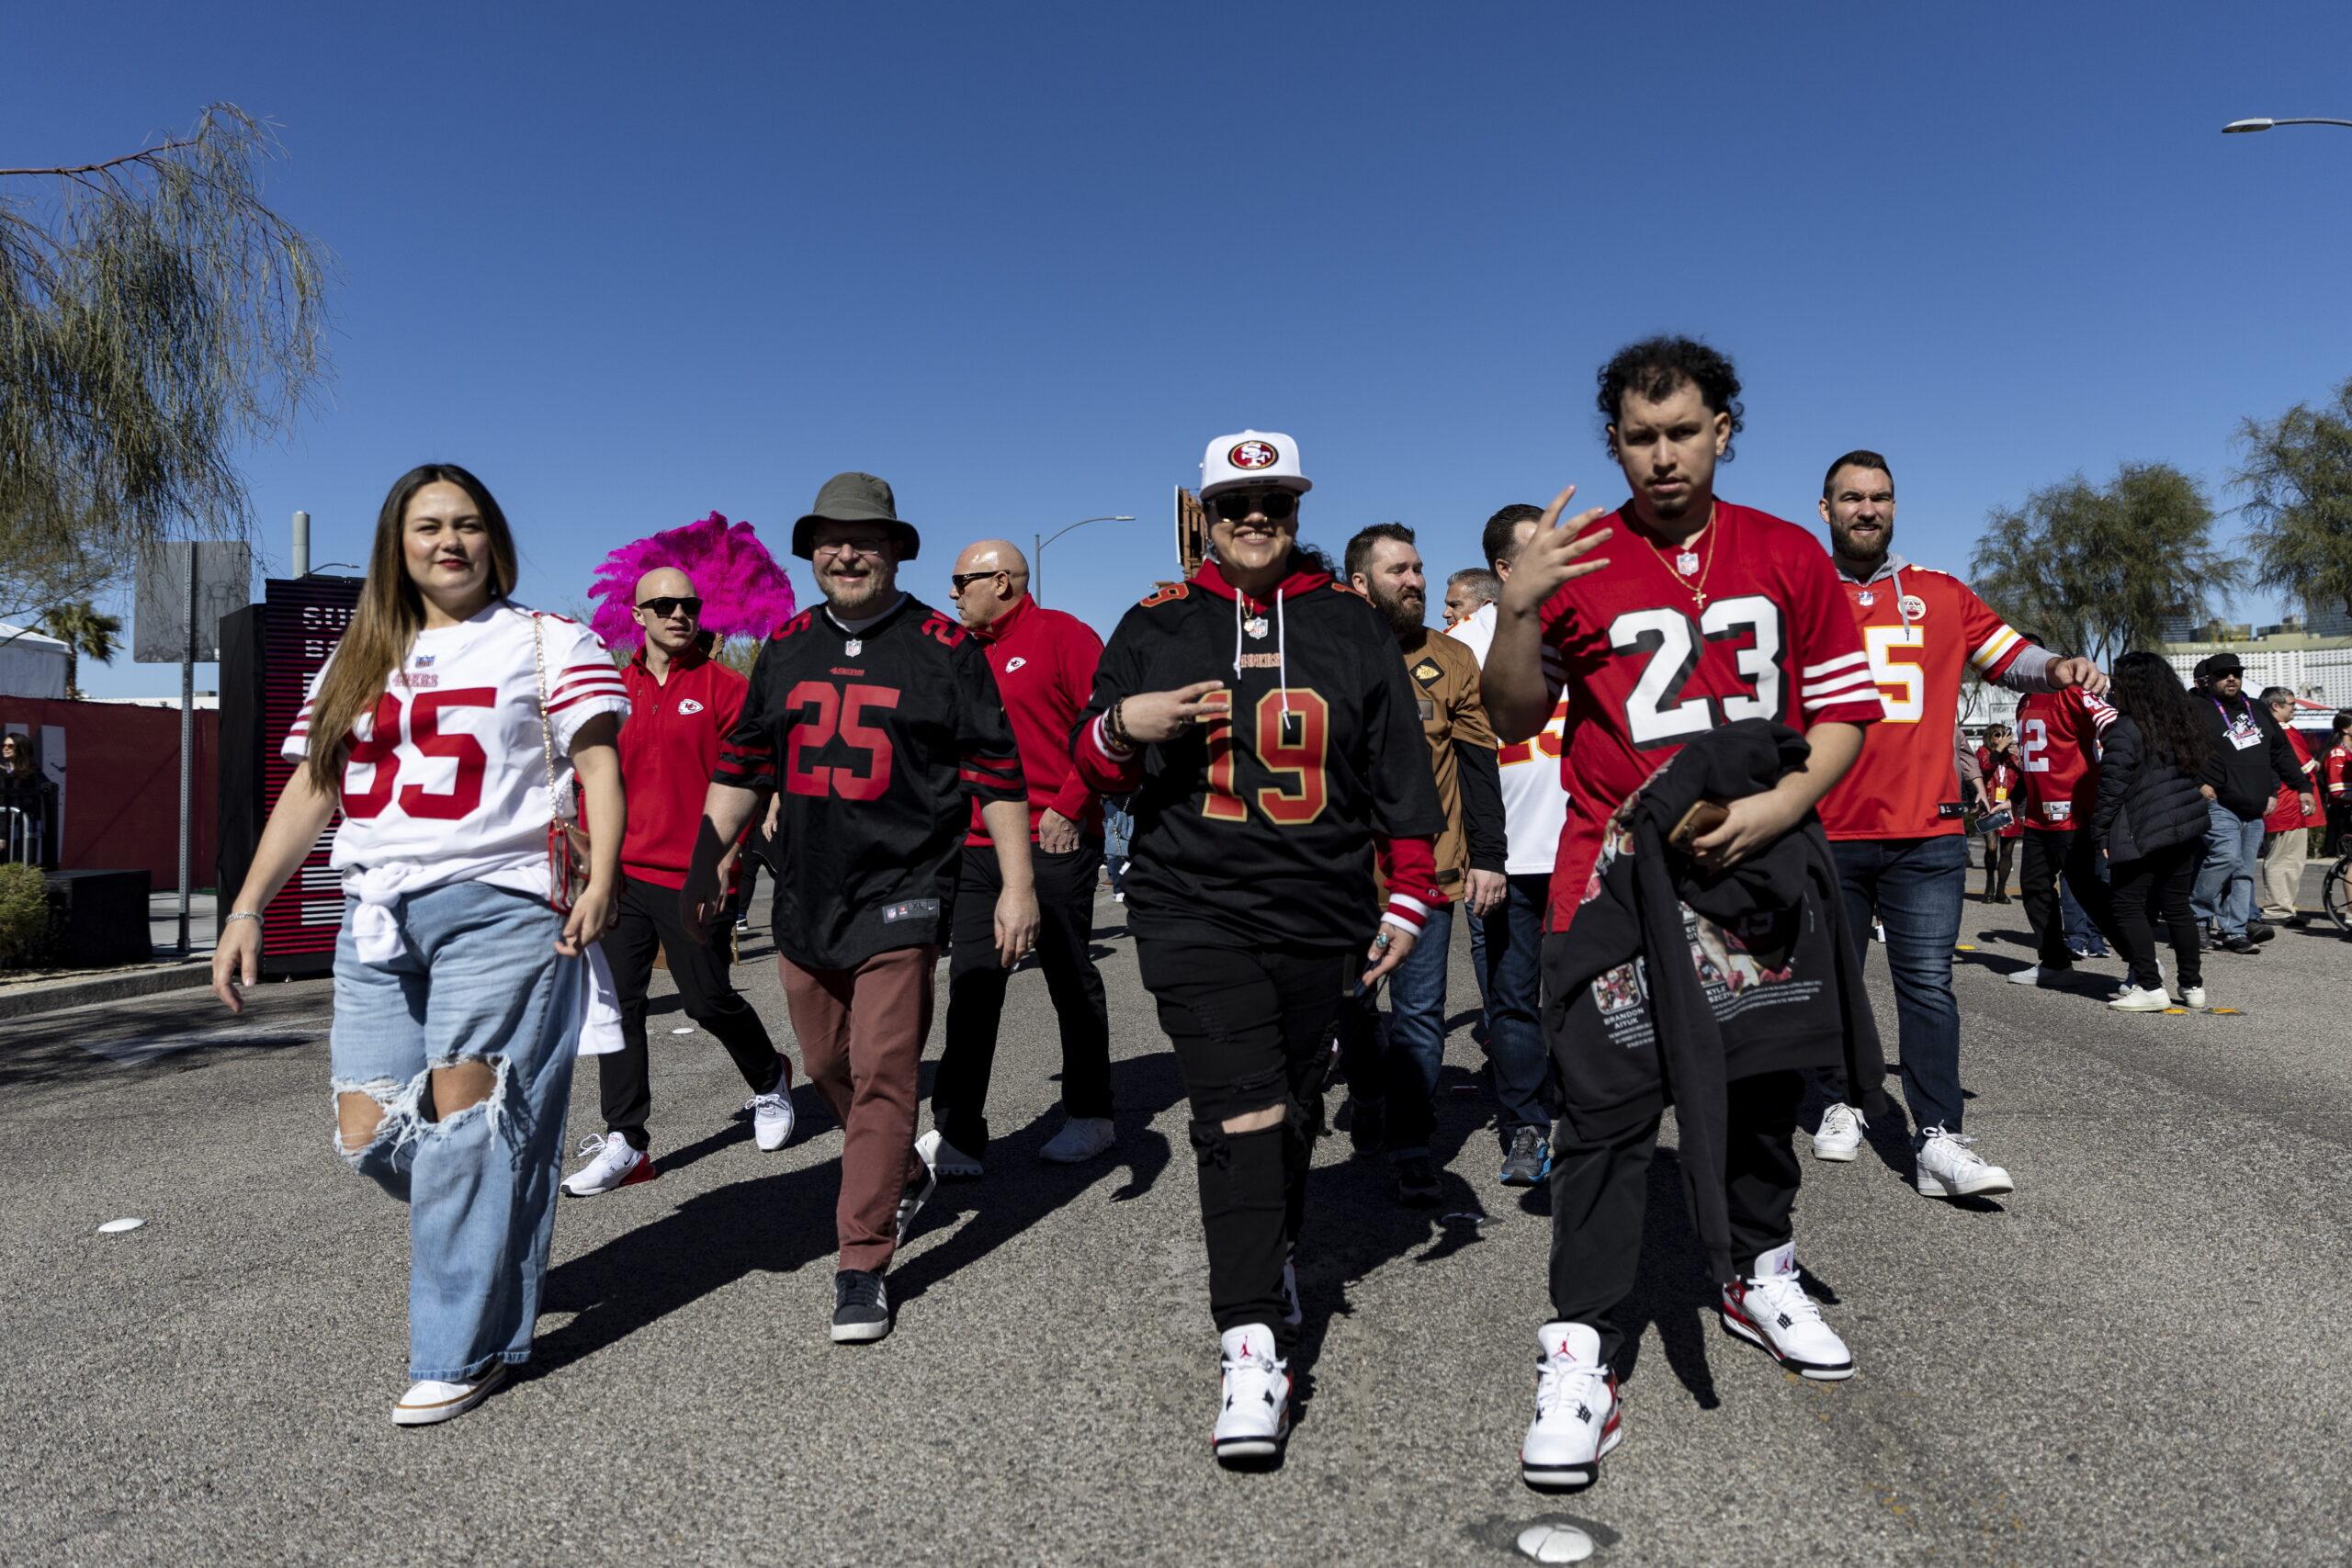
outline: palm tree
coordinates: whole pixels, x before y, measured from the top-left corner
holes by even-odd
[[[77,682],[78,659],[85,654],[102,663],[110,664],[118,649],[122,625],[119,617],[100,613],[88,601],[62,604],[45,613],[41,620],[45,630],[64,642],[67,649],[66,685],[69,698],[83,696]]]

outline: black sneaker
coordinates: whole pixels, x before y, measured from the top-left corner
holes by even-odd
[[[2246,934],[2254,942],[2260,943],[2274,940],[2278,933],[2277,928],[2269,924],[2259,921],[2250,921],[2246,930]]]
[[[1499,1180],[1504,1185],[1536,1186],[1548,1176],[1551,1162],[1548,1140],[1541,1129],[1524,1125],[1514,1132],[1500,1170]]]
[[[881,1275],[865,1270],[844,1269],[835,1275],[836,1303],[831,1319],[831,1338],[834,1343],[865,1343],[877,1340],[888,1335],[893,1324]]]
[[[1418,1206],[1435,1202],[1441,1195],[1441,1187],[1428,1156],[1416,1155],[1400,1159],[1396,1166],[1398,1201]]]
[[[2260,948],[2256,941],[2245,934],[2226,939],[2221,945],[2222,950],[2239,954],[2259,953]]]
[[[1384,1102],[1351,1096],[1348,1102],[1349,1119],[1348,1131],[1353,1153],[1359,1156],[1371,1156],[1380,1151],[1385,1141],[1385,1114]]]

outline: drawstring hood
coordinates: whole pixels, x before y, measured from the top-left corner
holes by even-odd
[[[1251,613],[1270,608],[1272,614],[1280,708],[1286,716],[1293,711],[1288,701],[1285,598],[1331,584],[1330,573],[1300,565],[1300,558],[1294,554],[1287,575],[1275,585],[1270,604],[1261,606],[1227,580],[1217,560],[1205,560],[1191,581],[1209,592],[1232,599],[1235,610],[1232,671],[1237,684],[1241,677],[1246,621]]]

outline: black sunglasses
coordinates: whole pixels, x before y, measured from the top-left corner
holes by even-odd
[[[661,596],[645,601],[636,607],[640,610],[650,611],[659,617],[665,618],[681,612],[689,618],[698,618],[703,605],[701,597],[683,597]]]
[[[1292,518],[1296,509],[1296,498],[1294,492],[1281,488],[1264,491],[1229,491],[1214,497],[1213,505],[1217,517],[1225,522],[1238,522],[1254,513],[1260,514],[1275,523]]]
[[[974,581],[1008,572],[1008,569],[1000,568],[987,570],[950,575],[951,589],[959,593]]]

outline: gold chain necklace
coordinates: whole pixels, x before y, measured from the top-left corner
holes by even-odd
[[[1693,596],[1696,608],[1703,612],[1709,596],[1703,591],[1713,565],[1712,531],[1715,513],[1712,502],[1709,516],[1697,536],[1679,549],[1672,560],[1642,529],[1635,530],[1660,561]],[[1709,546],[1703,558],[1699,554],[1697,547],[1702,538]],[[1695,585],[1689,579],[1692,571],[1700,573]]]

